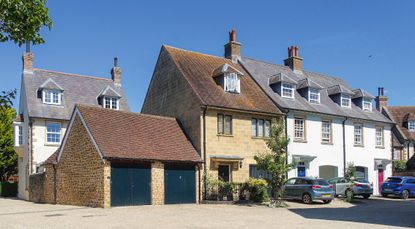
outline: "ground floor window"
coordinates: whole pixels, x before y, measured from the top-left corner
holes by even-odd
[[[271,179],[271,175],[265,171],[261,170],[258,169],[256,165],[249,165],[249,177],[251,178],[260,179],[264,179],[268,180]]]

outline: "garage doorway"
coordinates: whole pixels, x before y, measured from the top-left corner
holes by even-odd
[[[164,171],[165,193],[165,203],[168,204],[193,203],[197,202],[196,201],[196,186],[195,165],[188,165],[190,166],[182,165],[165,165]]]
[[[319,167],[319,177],[327,180],[338,177],[338,167],[336,166],[328,165],[324,165]]]
[[[151,170],[150,165],[141,165],[139,166],[113,166],[111,169],[111,206],[121,206],[142,205],[151,204]]]

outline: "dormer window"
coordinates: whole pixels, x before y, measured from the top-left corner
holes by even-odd
[[[320,90],[316,88],[309,88],[308,91],[308,96],[309,102],[316,103],[320,103]]]
[[[411,132],[415,132],[415,120],[408,121],[408,125],[407,123],[408,127],[408,130]]]
[[[57,90],[42,89],[42,97],[43,103],[48,104],[56,105],[60,105],[61,103],[61,99],[62,95],[61,91]]]
[[[102,104],[104,108],[112,109],[117,110],[119,109],[119,101],[117,97],[106,97],[108,96],[101,98],[103,99],[103,103]]]
[[[351,96],[346,94],[341,94],[341,100],[340,98],[341,107],[344,107],[351,108]]]
[[[226,73],[224,77],[224,90],[227,92],[236,93],[240,93],[240,81],[239,77],[236,73],[230,72],[232,73]]]
[[[287,83],[281,83],[281,96],[287,98],[294,98],[294,85]]]
[[[362,109],[365,111],[372,111],[372,103],[370,99],[368,99],[364,98],[363,100],[362,98]]]

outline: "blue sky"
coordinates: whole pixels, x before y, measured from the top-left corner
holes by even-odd
[[[363,88],[375,95],[378,86],[384,86],[391,105],[415,105],[415,94],[413,90],[415,83],[415,74],[412,69],[415,64],[415,16],[413,12],[415,1],[381,1],[308,1],[171,1],[89,1],[74,0],[70,1],[49,1],[48,5],[54,25],[51,31],[41,31],[47,43],[31,48],[35,55],[34,66],[38,68],[103,77],[109,77],[114,57],[118,56],[123,75],[122,81],[132,111],[140,111],[161,45],[166,44],[186,49],[219,56],[223,56],[223,45],[227,42],[229,29],[237,28],[237,40],[242,43],[242,55],[275,63],[282,64],[287,55],[287,46],[292,45],[299,45],[304,68],[308,70],[341,77],[355,88]],[[0,43],[0,90],[20,89],[21,58],[24,48],[10,43]]]

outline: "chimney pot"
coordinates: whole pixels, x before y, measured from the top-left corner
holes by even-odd
[[[116,57],[114,57],[114,67],[118,67],[118,58]]]
[[[237,42],[236,41],[236,31],[237,30],[233,29],[229,32],[229,43],[225,44],[225,52],[224,54],[225,58],[231,59],[233,63],[237,63],[239,59],[240,61],[241,55],[240,49],[241,47],[241,43]]]
[[[386,107],[387,106],[387,102],[388,100],[387,96],[384,95],[384,88],[382,87],[378,87],[378,95],[375,100],[376,102],[376,109],[379,111],[383,110],[382,109],[382,107]]]
[[[118,59],[116,56],[114,59],[114,66],[111,70],[111,77],[115,85],[120,87],[121,85],[121,69],[118,65]]]
[[[299,57],[299,47],[297,46],[289,46],[288,49],[288,58],[285,60],[284,61],[285,66],[291,67],[290,68],[294,71],[301,72],[302,70],[302,59],[303,58]]]

